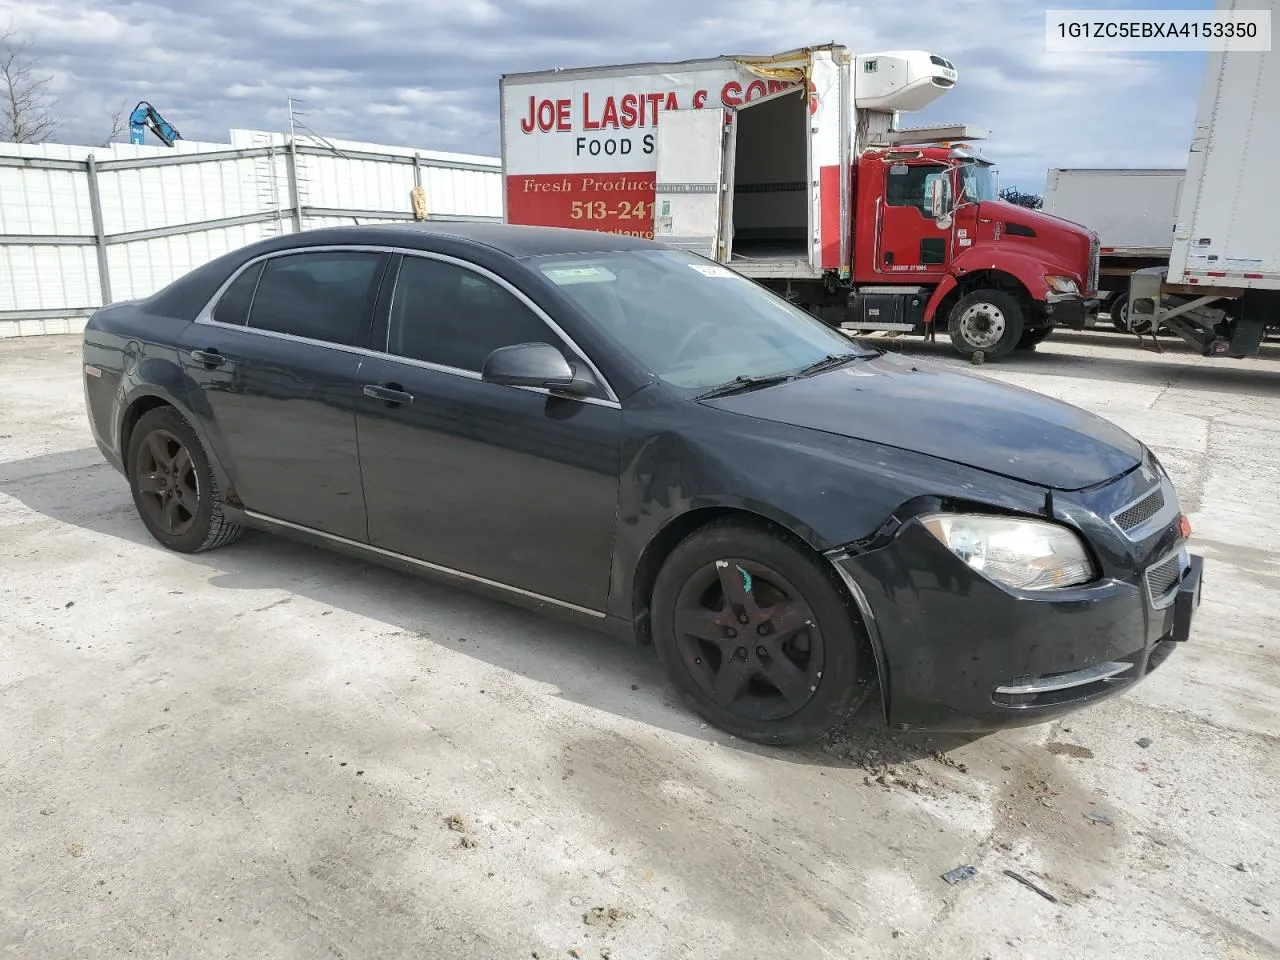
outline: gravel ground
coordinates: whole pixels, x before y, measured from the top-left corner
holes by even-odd
[[[1135,691],[1057,723],[981,738],[896,738],[880,730],[870,709],[826,745],[801,751],[754,748],[704,726],[672,701],[650,654],[491,601],[261,534],[194,559],[160,550],[136,518],[124,479],[102,461],[85,426],[76,336],[0,341],[0,954],[25,957],[482,958],[1019,958],[1255,958],[1280,956],[1280,366],[1273,347],[1262,360],[1205,360],[1174,346],[1159,356],[1118,335],[1067,334],[982,373],[1067,399],[1111,418],[1153,446],[1176,478],[1208,570],[1194,639]],[[907,352],[953,364],[943,344],[907,343]],[[965,864],[977,875],[951,886],[940,875]],[[1010,869],[1056,898],[1052,902],[1003,873]]]

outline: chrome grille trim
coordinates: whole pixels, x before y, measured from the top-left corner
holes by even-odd
[[[1178,501],[1171,483],[1166,479],[1161,479],[1156,485],[1147,488],[1138,496],[1123,505],[1110,516],[1111,521],[1132,543],[1144,540],[1158,529],[1174,521],[1178,513]]]
[[[1143,579],[1151,605],[1156,609],[1164,609],[1173,603],[1184,572],[1189,566],[1189,560],[1185,547],[1180,546],[1177,550],[1147,567],[1143,574]]]
[[[1091,233],[1090,242],[1089,269],[1085,292],[1089,296],[1097,293],[1100,270],[1100,240],[1097,233]]]
[[[1115,521],[1123,531],[1127,532],[1156,516],[1163,508],[1165,504],[1164,491],[1158,487],[1140,500],[1115,515]]]

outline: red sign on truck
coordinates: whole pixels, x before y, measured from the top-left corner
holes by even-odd
[[[507,220],[512,223],[592,229],[653,238],[656,135],[663,113],[709,107],[735,107],[798,86],[796,80],[760,78],[733,61],[711,61],[694,65],[643,65],[503,77],[502,102]],[[810,113],[819,111],[818,93],[810,84]]]

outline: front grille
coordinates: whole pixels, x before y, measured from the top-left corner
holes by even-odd
[[[1169,594],[1177,587],[1181,576],[1181,563],[1180,556],[1176,554],[1146,570],[1145,577],[1150,597],[1153,603],[1157,603],[1168,598]]]
[[[1150,520],[1161,512],[1165,505],[1165,497],[1162,488],[1156,488],[1145,497],[1117,514],[1114,519],[1121,530],[1127,533],[1137,527]]]
[[[1100,241],[1098,236],[1095,232],[1091,237],[1089,261],[1089,269],[1085,293],[1091,296],[1097,292],[1100,268]]]

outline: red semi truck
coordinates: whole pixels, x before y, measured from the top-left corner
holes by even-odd
[[[931,335],[942,325],[960,353],[995,358],[1042,341],[1058,325],[1082,329],[1097,319],[1098,239],[1085,227],[999,200],[993,165],[964,143],[986,135],[967,126],[898,129],[899,113],[923,109],[954,86],[958,74],[949,60],[923,51],[855,55],[840,45],[824,45],[771,56],[725,56],[706,60],[607,66],[504,75],[500,83],[506,218],[510,223],[595,229],[644,236],[697,251],[776,290],[829,323],[850,331],[885,330]]]

